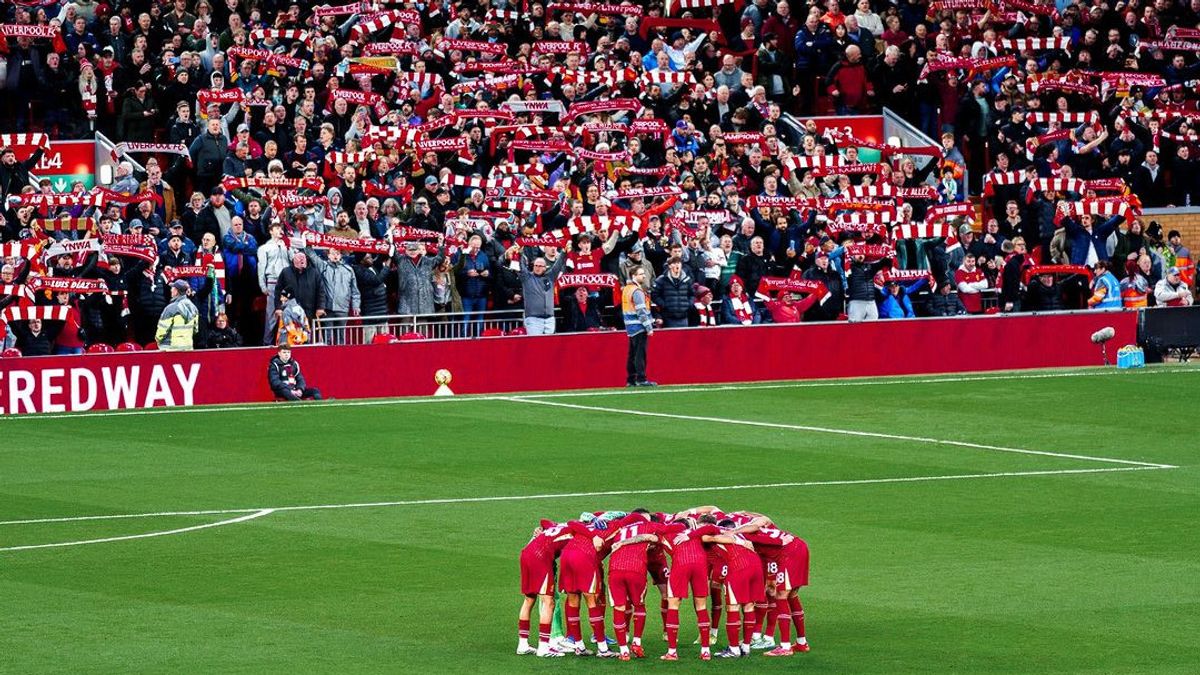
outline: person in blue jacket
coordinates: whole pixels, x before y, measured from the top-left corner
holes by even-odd
[[[919,279],[904,287],[897,280],[888,280],[885,285],[879,311],[880,318],[911,318],[916,316],[909,296],[920,291],[924,287],[929,284],[932,289],[932,277]]]
[[[1124,217],[1119,215],[1110,218],[1101,224],[1094,226],[1094,217],[1089,214],[1083,214],[1077,222],[1073,217],[1065,220],[1066,235],[1070,246],[1070,262],[1074,265],[1089,265],[1099,260],[1104,261],[1108,260],[1107,241]]]

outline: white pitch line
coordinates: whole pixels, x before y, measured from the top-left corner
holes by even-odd
[[[506,397],[513,402],[590,411],[659,418],[810,432],[926,443],[1019,454],[1033,455],[1161,469],[1178,468],[1174,465],[1101,457],[981,444],[959,441],[876,432],[747,420],[688,415],[575,404],[524,397]]]
[[[0,552],[10,552],[28,550],[77,546],[151,538],[180,534],[244,522],[268,515],[275,510],[267,508],[254,511],[242,516],[217,522],[163,531],[86,540],[5,547],[0,547]]]
[[[802,381],[756,384],[752,383],[661,387],[564,392],[522,393],[491,395],[469,395],[450,397],[416,396],[403,398],[307,402],[291,405],[280,403],[253,403],[229,405],[210,405],[52,414],[25,414],[0,416],[0,423],[60,419],[85,419],[97,417],[112,417],[237,412],[250,410],[263,411],[285,411],[300,408],[351,407],[482,402],[510,399],[516,395],[524,399],[535,399],[738,391],[840,387],[885,386],[1016,380],[1028,380],[1107,376],[1136,377],[1155,374],[1184,373],[1200,373],[1200,368],[1157,367],[1152,369],[1121,373],[1111,370],[1071,371],[1042,373],[915,378],[902,376],[885,379],[859,379],[824,381]]]
[[[658,488],[522,495],[423,499],[411,500],[315,505],[300,505],[264,508],[249,508],[151,512],[147,513],[97,515],[0,521],[0,526],[127,519],[238,514],[251,513],[254,518],[272,512],[306,511],[434,505],[446,505],[497,502],[667,494],[716,492],[742,490],[913,483],[998,478],[1110,473],[1177,468],[1164,465],[1024,471],[839,480],[765,483],[702,487]],[[235,519],[199,527],[209,527],[241,521]],[[171,533],[200,528],[185,528]]]

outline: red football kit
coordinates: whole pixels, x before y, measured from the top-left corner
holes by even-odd
[[[752,550],[738,544],[720,544],[712,548],[721,558],[724,575],[724,586],[727,598],[726,602],[730,605],[743,605],[751,603],[761,603],[766,601],[764,576],[759,555]],[[745,540],[741,535],[731,535],[740,540]]]
[[[650,542],[641,542],[623,546],[612,553],[609,560],[608,577],[608,587],[611,604],[618,606],[639,605],[643,603],[647,582]],[[625,526],[616,531],[610,540],[613,544],[642,535],[658,535],[666,528],[663,524],[646,521]]]
[[[554,592],[554,560],[573,537],[565,526],[544,520],[541,524],[543,530],[534,536],[521,551],[520,560],[521,592],[526,595],[548,595]]]
[[[777,589],[789,591],[809,584],[809,553],[807,545],[803,540],[788,532],[770,527],[764,527],[758,531],[741,535],[754,544],[757,551],[764,561],[767,574],[772,575]]]
[[[684,524],[672,524],[665,529],[661,537],[670,554],[671,563],[668,581],[669,596],[673,598],[686,598],[690,589],[694,597],[706,597],[708,593],[708,558],[701,537],[718,535],[722,532],[714,525],[704,525],[689,531]],[[679,534],[687,534],[686,538],[676,544],[674,540]]]

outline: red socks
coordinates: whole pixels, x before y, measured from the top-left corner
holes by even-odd
[[[582,640],[580,621],[580,607],[566,604],[565,611],[565,616],[567,624],[567,637],[577,642]]]
[[[709,613],[707,609],[698,609],[697,614],[700,642],[701,648],[708,648],[710,640],[710,626]]]
[[[633,618],[632,622],[634,638],[640,640],[643,634],[646,621],[646,610],[645,605],[635,605],[632,611]]]
[[[765,608],[765,618],[763,624],[762,635],[773,640],[776,630],[776,625],[778,614],[774,600]]]
[[[660,611],[663,625],[666,626],[668,622],[668,615],[669,605],[668,601],[665,597],[660,600]]]
[[[726,627],[727,639],[730,647],[736,649],[739,644],[739,635],[741,627],[741,618],[737,613],[730,611],[726,618]]]
[[[539,645],[543,644],[548,645],[551,637],[552,624],[548,621],[543,623],[539,623]]]
[[[776,600],[776,604],[775,615],[779,618],[778,623],[780,634],[781,642],[787,643],[791,643],[791,615],[789,603],[786,598],[781,598]]]
[[[596,640],[597,644],[605,642],[604,626],[605,614],[605,608],[599,605],[593,608],[589,608],[589,616],[593,637]]]
[[[530,633],[530,619],[519,619],[518,632],[519,638],[524,641],[527,641]]]
[[[752,642],[752,636],[757,626],[756,612],[753,610],[742,610],[743,636],[743,643],[748,644]]]
[[[798,596],[788,597],[788,602],[790,607],[792,620],[795,624],[797,632],[797,638],[801,638],[805,637],[804,614],[803,608],[800,600]]]
[[[618,610],[614,608],[613,618],[614,630],[616,639],[619,646],[624,647],[628,646],[627,621],[628,612]]]
[[[668,609],[666,616],[666,621],[665,625],[668,638],[668,648],[673,651],[677,649],[679,626],[679,613],[678,609]]]

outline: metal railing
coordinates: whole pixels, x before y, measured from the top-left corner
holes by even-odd
[[[452,312],[418,315],[392,315],[365,317],[323,317],[314,321],[313,343],[336,345],[350,345],[371,344],[380,334],[390,334],[400,339],[412,338],[416,333],[427,339],[455,339],[500,336],[524,326],[524,309],[475,312]]]

